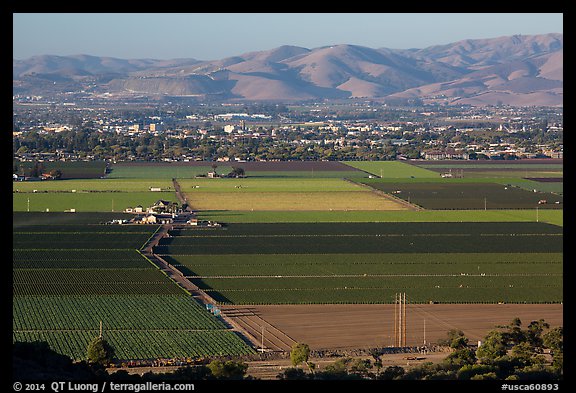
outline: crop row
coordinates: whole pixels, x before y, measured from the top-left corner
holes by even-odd
[[[203,277],[220,276],[325,276],[352,275],[381,275],[424,274],[436,275],[447,274],[486,274],[491,275],[523,273],[524,274],[562,274],[562,263],[537,263],[503,264],[484,263],[476,265],[470,264],[439,264],[411,263],[406,265],[394,264],[369,264],[329,263],[291,264],[282,264],[234,265],[175,265],[185,276],[199,276]]]
[[[115,355],[119,360],[189,357],[202,357],[226,355],[240,355],[254,353],[254,350],[249,347],[232,331],[224,330],[202,331],[183,331],[155,330],[153,331],[105,331],[104,337],[114,349]],[[47,342],[53,350],[77,360],[85,360],[87,348],[90,341],[99,334],[97,330],[84,330],[82,331],[37,331],[33,332],[13,331],[13,340],[26,342],[43,341]]]
[[[252,291],[238,290],[210,290],[206,292],[217,301],[224,304],[334,304],[339,303],[358,304],[367,303],[378,304],[393,303],[395,293],[406,292],[412,303],[427,303],[431,302],[446,303],[495,303],[499,302],[512,303],[549,303],[562,302],[563,295],[561,286],[545,286],[525,288],[519,287],[509,287],[495,288],[489,287],[409,288],[399,285],[391,288],[352,288],[344,289],[340,288],[288,290],[256,290]]]
[[[504,275],[498,276],[484,275],[426,275],[374,276],[334,277],[285,277],[263,278],[244,278],[240,277],[228,278],[216,278],[190,279],[194,284],[203,289],[259,291],[260,290],[289,290],[312,289],[333,289],[364,288],[385,289],[402,287],[407,289],[462,288],[513,288],[562,287],[562,274],[553,275],[541,274],[525,275],[518,273],[514,275]]]
[[[372,187],[428,209],[532,209],[538,207],[542,209],[561,209],[563,200],[562,195],[540,192],[535,192],[507,185],[491,183],[453,183],[449,182],[443,183],[434,182],[428,183],[401,183],[379,182],[375,180],[367,180],[362,182]],[[538,204],[542,200],[546,200],[547,204]]]
[[[176,296],[161,296],[151,295],[129,296],[112,295],[108,296],[56,296],[52,297],[36,296],[14,296],[13,301],[13,330],[88,330],[98,328],[101,320],[105,329],[150,330],[162,329],[171,330],[202,330],[225,329],[224,324],[207,312],[191,297],[183,293]]]
[[[168,261],[174,265],[185,275],[212,276],[236,276],[253,275],[257,276],[276,275],[312,275],[363,274],[463,274],[503,274],[520,272],[529,273],[562,273],[562,253],[453,253],[443,253],[433,254],[415,253],[411,254],[391,253],[388,254],[273,254],[209,255],[181,255],[163,256]]]
[[[14,228],[13,234],[24,234],[32,232],[37,233],[58,233],[63,235],[78,234],[95,234],[99,235],[104,234],[121,234],[119,235],[130,233],[135,234],[137,233],[149,236],[157,229],[157,225],[112,225],[90,224],[63,224],[59,225],[28,225],[24,228]]]
[[[39,232],[28,232],[24,233],[16,232],[13,237],[13,249],[139,249],[147,240],[152,233],[117,233],[113,234],[107,233],[99,233],[96,235],[92,233],[78,233],[70,234]]]
[[[68,268],[73,269],[86,268],[90,269],[105,268],[124,268],[155,269],[152,265],[135,250],[126,249],[124,250],[93,250],[95,249],[75,250],[71,249],[67,250],[35,250],[15,249],[12,254],[13,268],[52,268],[59,269]]]
[[[536,252],[563,252],[563,234],[540,232],[521,234],[511,233],[507,234],[489,233],[481,234],[464,232],[447,234],[441,232],[426,234],[404,234],[389,236],[252,236],[186,238],[172,241],[172,244],[155,246],[155,253],[162,254],[191,255],[196,254],[275,254],[372,253],[431,253]]]
[[[182,294],[182,289],[177,285],[168,281],[164,282],[143,283],[131,282],[93,283],[13,283],[13,296],[38,296],[91,295],[146,295],[150,294],[159,295],[175,295]]]
[[[139,283],[139,284],[170,283],[169,279],[158,269],[55,269],[13,269],[13,284],[20,284],[106,284]]]
[[[356,236],[363,235],[403,235],[410,234],[415,235],[438,234],[501,234],[562,233],[562,228],[550,224],[534,222],[352,222],[348,223],[292,223],[270,224],[261,223],[257,224],[231,224],[221,229],[186,229],[174,230],[169,232],[176,237],[163,239],[165,241],[190,238],[218,236],[222,237],[259,235],[266,236],[283,235],[287,236],[350,235]]]

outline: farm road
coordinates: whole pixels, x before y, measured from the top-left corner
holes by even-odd
[[[181,272],[158,255],[153,252],[153,247],[157,245],[160,240],[168,234],[168,231],[177,226],[170,224],[163,224],[160,228],[149,241],[141,251],[148,259],[162,270],[167,276],[192,295],[194,299],[203,305],[210,304],[216,304],[215,300],[200,289],[185,277]],[[234,319],[229,317],[222,311],[220,315],[227,325],[232,327],[232,331],[236,332],[246,340],[250,344],[255,347],[259,345],[258,340],[253,334],[244,327],[249,326],[245,322],[243,326]],[[277,339],[274,341],[269,341],[275,350],[285,350],[285,339],[284,341],[275,337],[280,336],[282,332],[278,330],[274,337]],[[271,326],[268,322],[267,325]]]
[[[178,198],[179,202],[182,206],[186,205],[186,210],[190,212],[193,211],[188,203],[186,196],[182,193],[180,185],[176,179],[174,177],[173,181],[173,185],[176,193],[176,197]]]

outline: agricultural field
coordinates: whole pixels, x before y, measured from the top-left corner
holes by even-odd
[[[61,173],[61,179],[96,179],[105,176],[106,172],[106,163],[103,161],[42,161],[43,173],[48,173],[53,170],[59,170]],[[14,173],[27,176],[34,166],[34,162],[23,162],[15,160],[13,161]]]
[[[159,227],[154,225],[120,226],[94,224],[99,216],[89,215],[94,222],[88,225],[81,214],[22,213],[14,215],[13,242],[13,341],[45,340],[55,350],[78,360],[85,359],[87,345],[98,333],[99,325],[102,321],[104,336],[114,348],[119,360],[234,355],[254,352],[243,341],[140,253],[140,249]],[[70,217],[68,222],[58,223],[57,218]],[[42,220],[52,215],[50,224],[42,224]],[[43,216],[37,221],[30,215]]]
[[[199,176],[205,176],[209,172],[214,170],[219,174],[229,174],[235,166],[244,169],[246,176],[250,178],[258,177],[275,178],[333,178],[362,177],[366,174],[352,167],[336,162],[285,161],[263,162],[196,162],[148,163],[133,162],[113,164],[108,178],[132,179],[136,178],[159,179],[190,179]]]
[[[332,178],[316,179],[288,178],[283,179],[265,178],[248,178],[244,179],[205,179],[181,180],[180,184],[187,197],[189,204],[196,210],[227,210],[272,211],[312,211],[319,210],[323,211],[336,210],[342,211],[349,210],[408,210],[407,207],[391,199],[373,193],[370,189],[341,179]]]
[[[528,190],[536,189],[543,192],[563,193],[563,159],[524,159],[522,160],[511,160],[503,161],[499,160],[477,161],[450,160],[444,161],[409,161],[412,165],[442,174],[448,174],[455,178],[478,179],[492,179],[496,182],[502,184],[509,183]]]
[[[231,224],[224,229],[174,231],[155,248],[155,252],[163,255],[195,284],[223,304],[374,303],[391,303],[396,292],[409,291],[412,302],[467,303],[528,302],[533,303],[562,302],[562,228],[554,225],[537,223],[351,223],[347,224]]]
[[[399,182],[381,181],[377,179],[368,179],[363,181],[367,185],[427,209],[537,209],[562,209],[563,196],[554,193],[546,192],[531,191],[508,184],[504,185],[500,184],[483,182],[479,183],[470,182],[470,179],[463,180],[457,179],[447,179],[442,182],[409,182],[405,183]],[[539,201],[546,201],[540,205]]]
[[[513,209],[515,210],[500,209],[496,210],[431,210],[409,211],[270,211],[233,211],[215,210],[199,211],[197,215],[198,219],[229,223],[318,223],[331,222],[335,223],[356,222],[534,222],[538,221],[563,226],[563,210],[544,210],[536,212],[534,209],[524,210]]]
[[[439,177],[439,173],[413,165],[398,161],[345,161],[344,164],[382,178],[400,179],[403,178],[435,178]]]
[[[533,177],[563,177],[563,159],[523,159],[521,160],[473,160],[469,161],[463,160],[442,160],[438,161],[412,160],[409,164],[422,168],[440,173],[452,173],[453,176],[462,177],[502,177],[501,175],[515,174],[513,177],[530,177],[531,174],[538,173],[542,175]]]
[[[30,182],[13,182],[13,211],[36,212],[44,211],[55,212],[62,212],[73,209],[77,212],[107,212],[122,211],[127,208],[139,205],[146,207],[151,205],[160,199],[171,201],[177,201],[171,180],[143,179],[109,179],[69,180],[40,181]],[[150,191],[150,188],[159,188],[163,191]]]
[[[159,226],[99,225],[114,218],[132,218],[120,212],[129,207],[150,205],[160,199],[177,201],[172,179],[176,178],[198,219],[222,222],[222,228],[173,230],[153,250],[221,305],[293,305],[358,304],[391,305],[397,292],[405,292],[413,305],[429,304],[563,303],[563,207],[561,162],[519,165],[474,163],[434,162],[265,162],[229,163],[189,162],[185,163],[117,163],[105,179],[13,182],[13,340],[46,340],[55,349],[76,359],[84,359],[87,344],[98,332],[100,320],[107,338],[121,359],[145,359],[248,354],[255,351],[139,252]],[[212,170],[215,163],[217,173],[228,173],[234,165],[244,168],[248,177],[239,179],[196,178]],[[439,174],[451,171],[455,178],[442,178]],[[456,176],[464,169],[464,179]],[[77,213],[64,213],[75,208]]]

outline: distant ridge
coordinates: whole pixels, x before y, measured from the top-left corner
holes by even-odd
[[[378,49],[346,44],[327,46],[311,49],[287,45],[268,50],[252,52],[217,60],[175,59],[170,60],[142,59],[130,60],[86,55],[64,56],[42,55],[23,60],[13,60],[13,94],[52,95],[73,91],[97,95],[107,94],[110,98],[137,95],[153,98],[168,96],[189,96],[197,99],[240,100],[270,100],[289,101],[342,98],[370,98],[392,103],[410,102],[483,105],[506,104],[510,105],[563,106],[563,34],[551,33],[539,35],[518,35],[484,39],[464,40],[449,44],[432,46],[421,49]]]

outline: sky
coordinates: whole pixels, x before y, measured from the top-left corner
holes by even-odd
[[[516,34],[527,35],[553,33],[563,33],[563,13],[297,13],[13,13],[13,59],[24,59],[37,55],[74,55],[83,54],[130,59],[160,59],[193,58],[199,60],[215,60],[248,52],[272,49],[284,45],[293,45],[311,49],[329,45],[350,44],[376,48],[407,49],[446,44],[466,39],[492,38]]]

